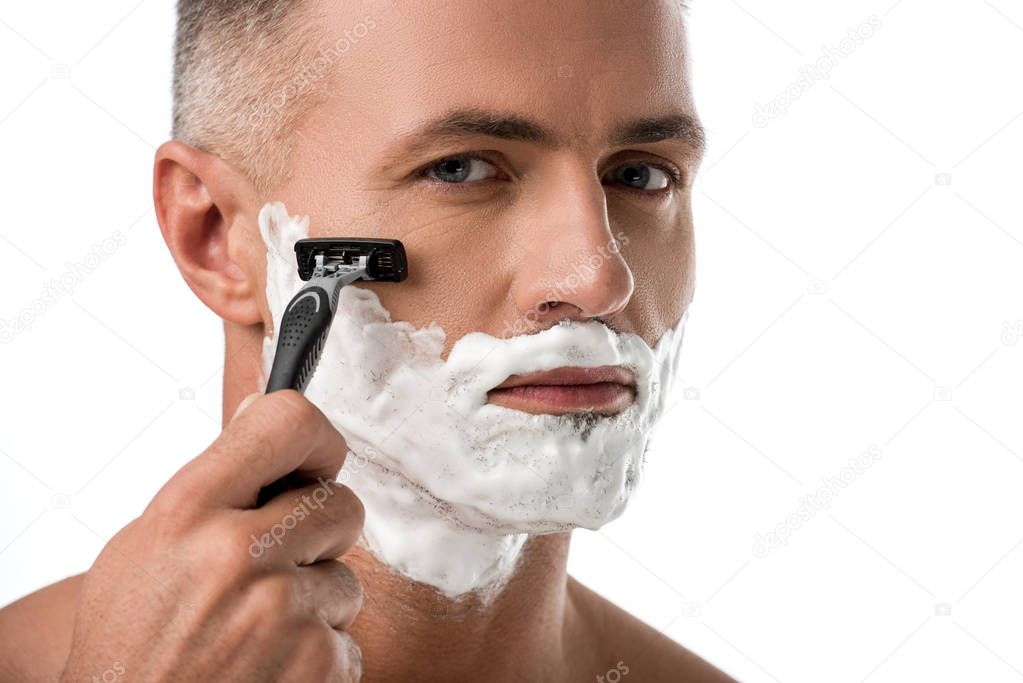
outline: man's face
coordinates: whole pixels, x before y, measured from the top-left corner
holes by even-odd
[[[324,49],[349,33],[323,98],[299,126],[291,181],[271,192],[261,213],[260,235],[247,266],[255,277],[270,273],[263,313],[268,329],[278,328],[286,303],[300,287],[292,247],[306,228],[287,214],[309,216],[309,236],[383,237],[401,239],[408,253],[409,278],[401,284],[363,283],[341,290],[338,312],[306,396],[330,418],[354,453],[343,474],[366,508],[365,540],[374,554],[399,572],[453,596],[506,580],[528,535],[599,527],[620,515],[637,484],[649,433],[663,412],[686,310],[692,296],[693,240],[689,194],[699,157],[697,127],[687,86],[683,27],[678,2],[521,1],[501,7],[463,0],[448,3],[400,1],[321,5]],[[591,380],[594,391],[547,389],[539,401],[534,387],[499,388],[504,380],[576,365],[596,374],[613,366],[634,371],[634,388],[623,389],[629,378]],[[268,335],[263,344],[263,370],[269,371],[277,341]]]
[[[374,290],[393,318],[423,326],[435,321],[446,331],[445,352],[466,333],[479,330],[501,338],[543,330],[563,318],[600,318],[618,332],[635,332],[651,346],[680,319],[693,294],[693,238],[690,193],[700,154],[685,126],[686,116],[698,127],[687,77],[685,34],[679,2],[671,0],[633,3],[560,0],[556,3],[399,2],[319,3],[324,49],[349,32],[323,97],[299,127],[290,182],[272,191],[270,199],[283,201],[291,213],[310,216],[311,236],[385,237],[402,240],[409,256],[409,279],[401,284],[359,284]],[[496,119],[515,118],[482,132],[464,115],[441,136],[424,135],[422,127],[458,109],[492,113]],[[664,118],[669,125],[632,126],[638,121]],[[264,303],[264,321],[273,320]]]

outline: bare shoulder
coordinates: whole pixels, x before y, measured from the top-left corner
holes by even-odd
[[[636,680],[641,681],[683,683],[734,683],[734,679],[668,637],[593,591],[569,576],[568,597],[580,625],[575,630],[589,642],[589,659],[594,663],[589,666],[598,681]]]
[[[40,589],[0,609],[0,681],[54,681],[59,678],[69,651],[82,575],[75,575]]]

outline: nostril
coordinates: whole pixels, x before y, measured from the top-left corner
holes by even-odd
[[[556,301],[546,301],[541,303],[536,306],[536,311],[544,318],[554,318],[574,316],[578,313],[566,312],[567,308],[577,308],[570,305],[566,305],[566,302]]]

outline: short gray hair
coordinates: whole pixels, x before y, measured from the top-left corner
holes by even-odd
[[[295,88],[293,74],[307,61],[315,35],[303,0],[179,0],[174,60],[172,137],[207,152],[218,155],[247,174],[262,197],[276,182],[286,179],[293,144],[291,130],[311,107],[314,90],[307,81]]]

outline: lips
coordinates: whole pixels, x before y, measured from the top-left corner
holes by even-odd
[[[622,366],[601,366],[592,368],[566,367],[524,375],[512,375],[488,393],[488,399],[491,404],[536,414],[596,413],[610,416],[626,409],[635,399],[635,377],[632,371]]]

